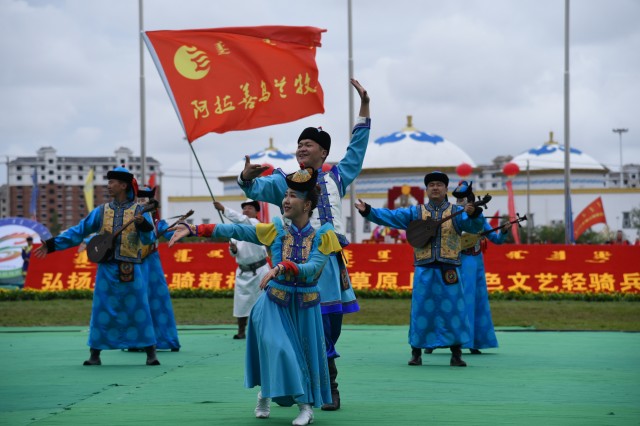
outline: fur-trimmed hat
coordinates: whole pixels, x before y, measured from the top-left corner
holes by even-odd
[[[313,127],[308,127],[303,130],[298,139],[298,143],[302,140],[309,139],[314,141],[320,145],[321,147],[329,152],[331,145],[331,137],[327,132],[323,131],[321,127],[317,128]]]
[[[286,176],[286,182],[288,187],[294,190],[304,192],[311,191],[316,185],[318,174],[317,170],[310,167],[305,167],[304,164],[300,164],[301,169],[297,171]]]
[[[260,204],[258,201],[247,199],[245,202],[241,203],[241,208],[243,208],[247,205],[251,205],[255,207],[256,212],[260,212]]]
[[[434,171],[425,175],[424,182],[426,187],[431,182],[437,181],[445,184],[445,186],[448,186],[449,182],[449,178],[448,177],[445,173],[438,171]]]

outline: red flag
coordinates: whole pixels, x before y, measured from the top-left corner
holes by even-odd
[[[489,224],[492,229],[498,227],[499,225],[500,220],[500,216],[499,209],[490,219],[490,220]]]
[[[574,221],[574,239],[576,240],[588,229],[595,224],[600,223],[607,224],[601,197],[599,197],[585,207],[576,217]]]
[[[327,30],[311,27],[272,26],[236,27],[174,31],[148,31],[144,33],[145,41],[176,110],[189,142],[209,132],[222,133],[233,130],[243,130],[288,122],[324,111],[322,89],[318,80],[318,71],[315,61],[316,48],[320,46],[321,33]]]
[[[149,178],[148,182],[148,186],[151,190],[152,189],[156,186],[156,173],[152,173]]]

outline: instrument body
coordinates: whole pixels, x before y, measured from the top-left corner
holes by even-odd
[[[433,237],[435,237],[441,224],[463,213],[463,208],[442,219],[436,220],[430,217],[426,219],[418,219],[410,222],[407,228],[407,240],[409,244],[416,248],[423,248],[427,246]],[[473,202],[475,208],[486,205],[492,198],[489,194],[487,194],[477,201]]]
[[[123,225],[120,229],[113,233],[107,232],[94,236],[87,245],[87,255],[90,261],[97,263],[102,263],[110,260],[113,256],[115,250],[114,243],[117,237],[130,225],[134,222],[135,218],[134,218]],[[156,200],[151,199],[140,213],[142,214],[156,210],[159,204]]]

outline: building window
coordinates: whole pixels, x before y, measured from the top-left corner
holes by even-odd
[[[65,175],[65,180],[71,180],[72,178],[72,176],[68,175],[66,177]]]
[[[363,224],[363,232],[367,234],[371,232],[371,222],[367,220],[365,220]]]
[[[18,175],[17,178],[18,181],[21,181],[22,180],[22,176],[20,175]]]
[[[67,165],[65,166],[65,170],[71,170],[71,166]]]
[[[48,162],[49,164],[53,164],[54,162],[54,160],[53,159],[49,159]]]
[[[631,228],[631,219],[630,212],[622,212],[623,217],[622,220],[622,228]]]
[[[152,171],[154,171],[154,167],[152,164],[150,167],[149,165],[149,170]]]
[[[49,173],[47,174],[52,175],[54,174],[53,170],[49,170]]]
[[[22,169],[22,166],[16,166],[16,170],[19,171],[23,170]]]
[[[210,219],[208,218],[202,218],[202,223],[204,224],[208,224],[210,223]]]

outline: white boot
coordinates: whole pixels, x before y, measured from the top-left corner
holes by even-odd
[[[307,425],[313,423],[313,412],[312,408],[310,404],[298,404],[300,411],[299,415],[293,420],[292,425],[295,426],[302,426]]]
[[[257,404],[255,410],[255,414],[256,418],[261,418],[265,419],[270,417],[270,406],[271,398],[263,398],[260,390],[257,397]]]

